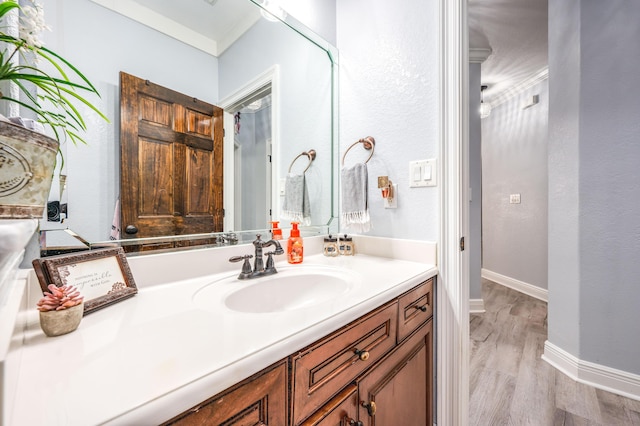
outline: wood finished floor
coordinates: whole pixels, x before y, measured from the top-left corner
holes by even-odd
[[[558,371],[541,359],[547,334],[547,304],[543,302],[487,280],[483,280],[482,291],[486,312],[482,314],[471,314],[470,323],[471,338],[470,353],[470,425],[488,426],[517,425],[547,426],[576,425],[605,426],[640,425],[640,402],[626,398],[576,382]]]

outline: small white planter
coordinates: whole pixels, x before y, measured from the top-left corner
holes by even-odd
[[[64,310],[54,311],[39,312],[40,318],[40,325],[45,334],[50,337],[58,336],[69,333],[77,329],[82,319],[84,311],[84,302],[79,305]]]

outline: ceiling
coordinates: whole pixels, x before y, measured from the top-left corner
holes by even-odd
[[[127,0],[92,0],[92,1],[193,46],[217,57],[260,18],[259,9],[249,1],[227,0]]]
[[[515,86],[537,75],[547,67],[547,0],[468,0],[469,48],[491,49],[492,53],[481,65],[481,83],[489,87],[484,93],[484,101],[490,103],[500,98]],[[227,0],[122,0],[115,2],[108,0],[91,0],[125,15],[214,55],[218,56],[260,18],[257,8],[249,1]]]
[[[469,48],[489,48],[493,53],[481,64],[481,83],[489,87],[484,93],[485,102],[491,102],[513,87],[539,74],[548,66],[547,20],[547,0],[468,0]]]

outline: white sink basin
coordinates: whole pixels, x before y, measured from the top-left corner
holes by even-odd
[[[214,298],[220,299],[224,306],[233,311],[249,313],[270,313],[296,310],[311,307],[315,305],[333,300],[338,300],[343,295],[350,291],[359,280],[358,275],[335,268],[311,267],[284,267],[277,274],[248,280],[238,280],[237,275],[216,281],[198,290],[194,296],[194,302],[201,307],[206,309],[215,304]]]

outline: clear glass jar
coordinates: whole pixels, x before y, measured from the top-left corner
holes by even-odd
[[[339,256],[337,238],[332,236],[333,235],[328,235],[330,236],[324,238],[323,252],[324,256],[332,257]]]
[[[352,237],[350,237],[346,234],[344,234],[344,236],[340,238],[339,244],[339,248],[338,250],[340,255],[345,255],[349,256],[355,254],[355,246]]]

